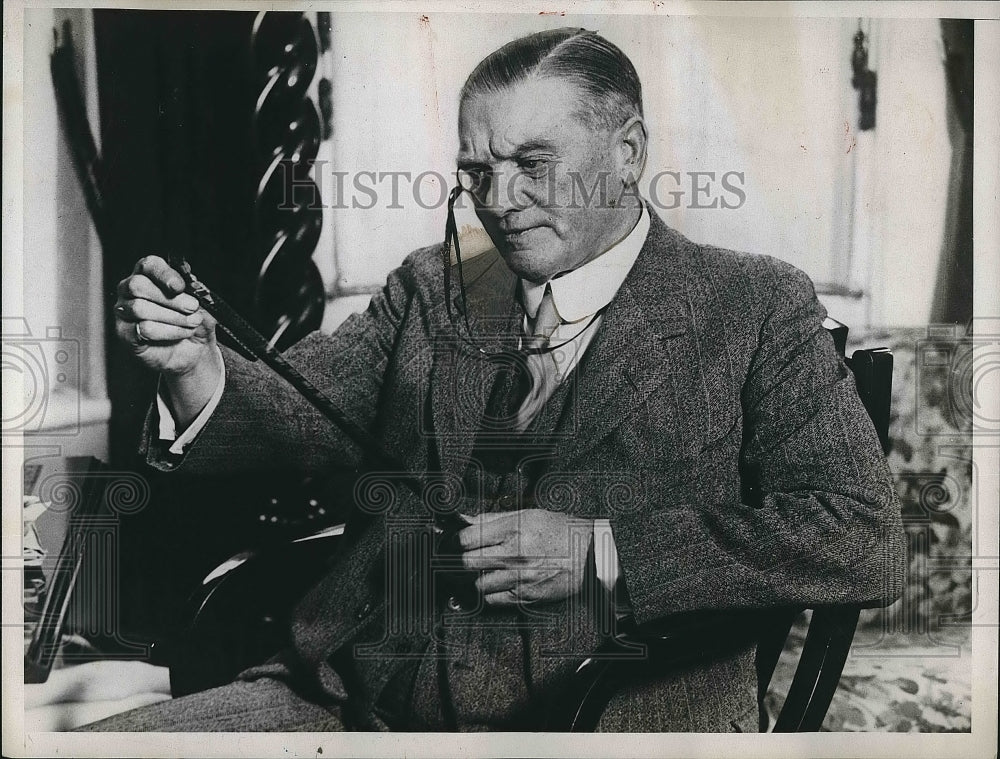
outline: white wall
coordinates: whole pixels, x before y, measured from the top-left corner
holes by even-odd
[[[857,258],[870,261],[869,266],[854,275],[864,283],[871,296],[869,320],[876,326],[924,326],[929,321],[944,233],[952,150],[947,133],[946,86],[939,21],[931,20],[880,22],[873,25],[873,66],[879,73],[878,125],[859,160],[864,162],[856,200]]]
[[[77,57],[77,71],[95,138],[99,144],[92,12],[82,9],[31,8],[24,13],[23,147],[12,142],[9,147],[23,157],[23,246],[4,251],[5,284],[4,327],[31,332],[5,344],[4,380],[21,373],[26,407],[32,412],[24,416],[25,443],[35,446],[56,444],[64,455],[107,455],[107,423],[110,412],[106,389],[104,342],[104,299],[100,251],[59,120],[49,63],[53,45],[53,29],[70,20]],[[7,303],[8,283],[8,255],[22,254],[21,288]],[[5,433],[9,413],[5,410]]]
[[[449,178],[456,149],[457,93],[466,76],[482,56],[513,38],[542,28],[577,25],[597,30],[619,45],[632,59],[643,82],[646,113],[652,138],[645,180],[662,171],[743,171],[746,202],[737,210],[662,209],[664,220],[695,240],[777,256],[800,266],[819,284],[833,283],[865,290],[867,298],[853,303],[830,298],[830,308],[855,324],[905,325],[926,323],[937,267],[950,148],[944,120],[944,84],[937,21],[884,20],[871,25],[873,67],[880,73],[877,132],[857,135],[857,95],[850,85],[850,56],[856,19],[793,19],[669,18],[665,16],[557,16],[438,13],[333,13],[334,135],[331,164],[320,178],[324,201],[370,204],[368,195],[350,191],[357,172],[432,171]],[[397,208],[392,208],[391,178],[363,177],[380,192],[374,208],[333,209],[333,245],[321,267],[334,294],[370,292],[410,250],[442,239],[445,209],[423,209],[413,200],[410,183],[401,178]],[[365,298],[335,304],[327,320],[328,329]],[[425,203],[440,198],[440,187],[428,177],[422,186]],[[347,172],[341,197],[330,171]],[[659,185],[663,199],[674,186],[668,176]],[[683,204],[691,205],[690,183],[685,183]],[[857,202],[855,184],[866,194]]]

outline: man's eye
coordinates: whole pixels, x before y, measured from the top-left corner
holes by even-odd
[[[544,171],[547,165],[547,161],[543,159],[523,159],[520,163],[522,169],[529,172],[539,172]]]
[[[472,169],[463,169],[459,171],[459,180],[464,189],[474,194],[485,192],[489,184],[489,175],[488,171],[482,169],[474,168]]]

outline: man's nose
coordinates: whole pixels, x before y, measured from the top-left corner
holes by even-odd
[[[525,179],[519,171],[514,170],[494,174],[489,189],[484,199],[483,206],[486,212],[498,218],[502,218],[513,212],[524,209],[532,203],[526,192]]]

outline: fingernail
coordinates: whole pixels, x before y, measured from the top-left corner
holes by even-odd
[[[186,319],[187,324],[193,327],[200,325],[202,321],[202,317],[200,313],[196,312],[196,313],[188,315]]]
[[[190,295],[186,295],[181,299],[180,304],[183,308],[189,312],[195,312],[198,310],[199,306],[197,299]]]

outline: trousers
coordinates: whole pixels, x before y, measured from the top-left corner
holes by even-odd
[[[129,711],[80,727],[78,731],[145,732],[299,732],[338,732],[346,729],[340,708],[322,706],[310,702],[294,692],[287,684],[277,679],[264,677],[251,681],[238,680],[227,685]]]
[[[297,691],[285,678],[276,675],[283,670],[266,664],[249,671],[232,683],[126,712],[80,727],[78,731],[133,732],[336,732],[355,729],[398,730],[434,729],[439,726],[420,722],[411,709],[414,666],[404,668],[385,688],[375,707],[375,715],[359,725],[346,704],[325,703]],[[327,676],[339,680],[339,675],[329,669]]]

